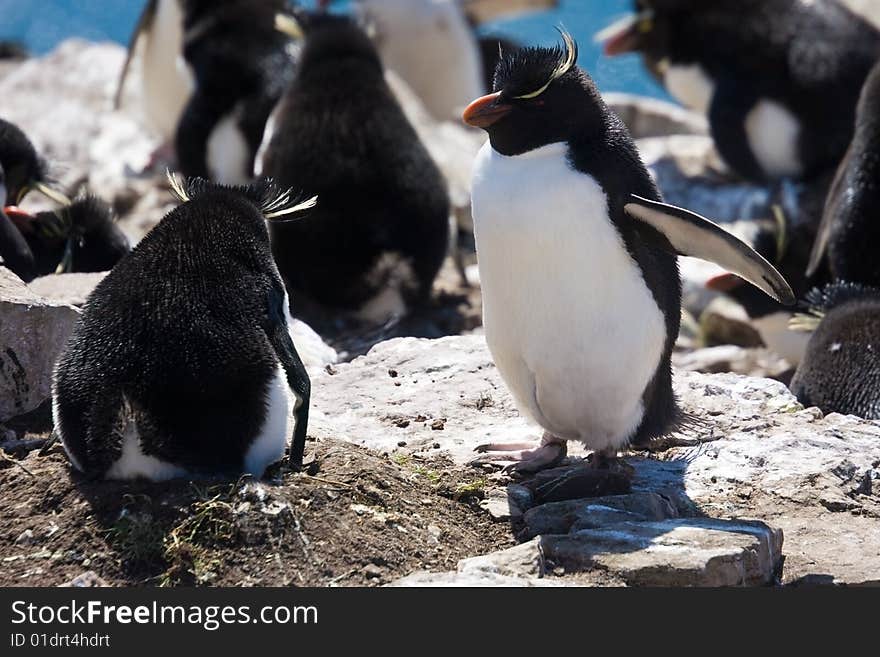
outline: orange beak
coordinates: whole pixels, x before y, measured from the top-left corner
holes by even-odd
[[[15,206],[8,206],[1,209],[4,215],[5,214],[20,231],[29,233],[32,232],[32,224],[34,217]]]
[[[743,285],[744,281],[736,275],[728,273],[715,276],[708,280],[705,284],[706,289],[708,289],[720,292],[729,292]]]
[[[487,95],[480,98],[471,103],[466,109],[463,115],[463,121],[467,124],[474,127],[485,129],[493,125],[506,116],[513,110],[513,106],[498,101],[502,93],[498,92],[493,94]]]

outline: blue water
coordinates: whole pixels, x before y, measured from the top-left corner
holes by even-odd
[[[577,38],[580,46],[580,64],[591,73],[603,91],[623,91],[665,98],[666,94],[644,71],[637,56],[631,55],[611,59],[603,57],[599,48],[592,40],[593,34],[633,7],[632,0],[562,0],[558,10],[490,25],[490,31],[507,34],[525,43],[551,44],[558,36],[553,27],[561,24]],[[12,39],[23,43],[34,54],[46,53],[64,39],[75,36],[95,40],[110,40],[125,44],[145,2],[138,0],[0,0],[0,39]]]

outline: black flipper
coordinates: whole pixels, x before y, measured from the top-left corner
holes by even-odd
[[[766,260],[745,243],[713,222],[693,212],[631,194],[630,202],[623,206],[628,215],[654,229],[653,231],[638,231],[646,242],[682,256],[690,256],[713,262],[748,281],[782,304],[793,305],[796,299],[789,285],[778,271]],[[658,239],[658,232],[666,240]]]
[[[300,358],[289,333],[284,305],[285,294],[283,286],[279,281],[278,286],[273,285],[269,301],[269,314],[270,326],[267,333],[270,342],[286,373],[289,387],[297,394],[299,403],[294,412],[296,423],[290,446],[289,462],[293,469],[298,470],[302,467],[308,425],[311,385],[308,373]]]
[[[722,158],[729,167],[741,175],[752,180],[761,181],[766,180],[766,175],[751,150],[745,126],[746,117],[753,108],[757,100],[748,85],[741,85],[734,81],[721,81],[715,90],[709,112],[709,119],[713,140]]]
[[[35,276],[35,257],[23,235],[7,216],[0,209],[0,255],[3,259],[3,264],[11,270],[25,282],[30,282]]]

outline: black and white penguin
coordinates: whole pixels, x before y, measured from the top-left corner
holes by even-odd
[[[272,177],[284,185],[294,183],[316,193],[321,199],[307,221],[270,226],[273,252],[289,289],[300,305],[306,299],[323,310],[380,325],[395,317],[399,318],[428,300],[434,279],[446,255],[449,235],[449,205],[446,183],[386,83],[378,53],[367,35],[348,17],[314,13],[305,26],[306,36],[296,76],[272,116],[259,158],[258,173]]]
[[[825,210],[809,263],[808,274],[813,275],[826,261],[833,280],[880,287],[880,260],[877,256],[877,245],[880,240],[880,223],[878,217],[880,206],[880,62],[866,80],[859,103],[855,124],[855,134],[844,159],[838,169],[827,198]]]
[[[880,289],[851,283],[838,282],[813,291],[808,297],[809,315],[799,320],[798,328],[813,331],[805,356],[789,386],[802,405],[819,407],[825,413],[849,414],[872,420],[880,420]]]
[[[0,254],[4,265],[26,281],[35,276],[35,259],[25,237],[16,225],[15,220],[18,205],[30,191],[38,191],[49,199],[62,205],[70,205],[69,199],[51,186],[48,163],[38,154],[31,142],[22,130],[10,122],[0,119]]]
[[[203,177],[226,185],[244,185],[253,179],[254,161],[268,118],[294,74],[294,43],[289,36],[276,29],[276,21],[290,12],[288,0],[229,0],[219,3],[214,0],[182,0],[184,11],[184,57],[194,77],[195,88],[182,114],[176,133],[175,145],[180,170],[184,175]]]
[[[168,146],[173,143],[180,116],[193,91],[193,78],[183,58],[183,0],[147,0],[129,42],[128,51],[119,79],[114,103],[117,110],[121,107],[128,73],[139,52],[141,106],[146,120]]]
[[[707,115],[719,152],[730,167],[743,177],[758,180],[786,177],[805,178],[838,164],[851,138],[856,104],[864,79],[880,55],[880,31],[836,0],[640,0],[636,0],[637,14],[597,34],[609,56],[634,51],[641,52],[648,68],[682,104]]]
[[[55,429],[75,467],[92,478],[161,480],[191,474],[249,474],[258,477],[283,455],[287,439],[292,435],[291,462],[301,465],[308,417],[310,382],[288,332],[286,290],[271,256],[266,220],[299,215],[314,202],[299,203],[268,180],[241,188],[220,187],[199,179],[183,182],[174,178],[171,183],[183,204],[168,214],[103,280],[92,293],[54,373],[52,398]],[[288,391],[292,390],[296,401],[290,405]]]
[[[92,194],[82,194],[70,204],[59,209],[30,215],[17,208],[7,208],[6,213],[22,234],[33,256],[33,269],[26,275],[18,274],[26,283],[35,277],[56,273],[109,271],[130,249],[129,241],[116,223],[111,207],[103,200]]]
[[[473,209],[487,342],[497,366],[522,412],[546,430],[540,449],[512,455],[520,470],[533,470],[557,461],[566,453],[565,441],[577,440],[595,451],[594,466],[606,461],[629,443],[640,444],[671,431],[677,419],[670,361],[680,322],[681,285],[676,254],[707,258],[745,278],[782,303],[795,302],[789,286],[774,268],[744,243],[701,216],[664,204],[623,122],[607,108],[590,77],[576,66],[577,45],[566,33],[564,48],[527,48],[505,57],[497,71],[495,92],[472,103],[463,115],[466,123],[486,130],[490,137],[474,164]],[[525,449],[526,445],[488,445],[482,451]]]

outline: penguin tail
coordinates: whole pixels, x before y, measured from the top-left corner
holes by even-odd
[[[632,447],[636,449],[651,452],[661,452],[674,447],[691,447],[715,440],[712,424],[704,417],[683,410],[676,404],[676,410],[672,422],[662,433],[634,442]]]

